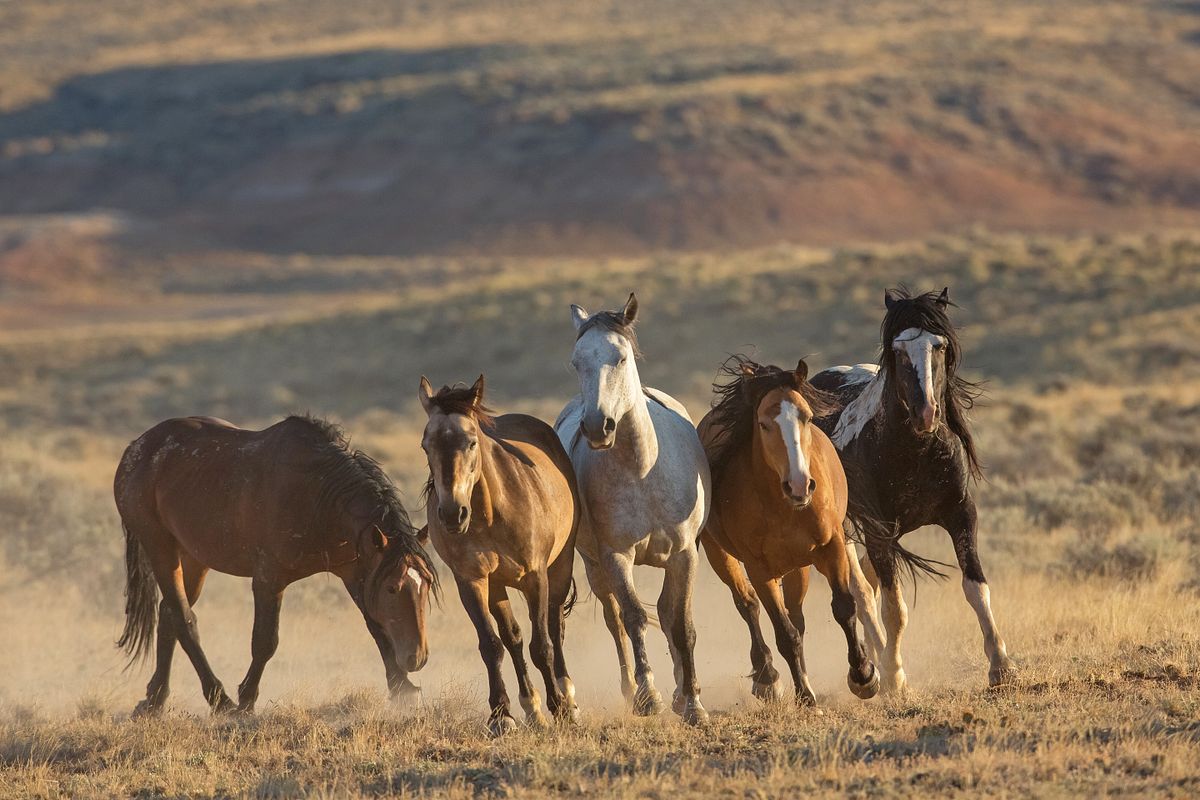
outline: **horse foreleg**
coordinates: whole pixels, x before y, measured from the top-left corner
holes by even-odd
[[[815,706],[816,698],[807,677],[803,649],[803,638],[802,631],[798,630],[787,613],[779,579],[772,577],[752,563],[747,563],[747,571],[754,587],[773,624],[778,648],[788,664],[792,675],[796,699],[804,705]]]
[[[762,633],[759,613],[760,605],[758,597],[750,584],[740,563],[708,534],[703,534],[701,539],[707,558],[715,573],[730,590],[736,608],[748,627],[751,640],[750,657],[752,668],[752,692],[759,700],[768,701],[780,698],[778,671],[774,668],[772,654]]]
[[[648,617],[636,592],[632,573],[633,559],[630,554],[610,551],[602,555],[601,566],[614,589],[620,606],[622,617],[633,651],[637,689],[634,696],[633,711],[640,716],[649,716],[661,713],[665,708],[661,696],[654,685],[654,677],[649,662],[645,639]]]
[[[493,583],[489,588],[489,599],[491,615],[495,618],[501,640],[512,658],[517,678],[520,704],[525,712],[527,723],[537,727],[547,727],[547,722],[541,710],[541,698],[531,681],[525,657],[521,631],[512,611],[506,587]]]
[[[847,542],[847,555],[849,559],[851,590],[854,595],[858,618],[863,627],[871,651],[870,655],[878,663],[883,659],[886,643],[886,634],[880,619],[878,607],[877,577],[868,557],[864,556],[861,561],[857,558],[853,544]]]
[[[670,643],[675,675],[676,685],[673,709],[687,724],[698,725],[708,721],[708,714],[700,701],[700,689],[696,671],[694,654],[696,634],[692,616],[692,595],[698,558],[695,548],[686,546],[668,559],[662,592],[659,601],[659,615]]]
[[[1011,680],[1014,670],[1005,645],[996,625],[991,608],[990,589],[985,577],[978,557],[977,544],[977,513],[973,502],[969,498],[946,527],[951,536],[962,575],[962,586],[965,597],[975,613],[983,635],[985,652],[989,660],[989,685],[996,686]]]
[[[462,603],[477,632],[480,654],[487,670],[489,683],[489,706],[490,710],[488,726],[492,735],[497,736],[516,730],[516,723],[511,715],[510,704],[501,672],[504,651],[501,640],[497,634],[489,610],[489,590],[487,578],[474,580],[458,580],[457,585]]]
[[[544,679],[549,710],[557,718],[561,718],[567,707],[566,698],[562,688],[557,681],[554,669],[554,651],[549,632],[549,592],[548,577],[545,571],[536,571],[526,576],[523,586],[527,601],[532,631],[530,649],[532,660]]]
[[[848,553],[844,541],[839,538],[835,538],[821,550],[813,563],[830,584],[832,595],[831,606],[834,618],[843,630],[847,643],[849,668],[847,683],[853,694],[862,699],[873,698],[879,691],[879,676],[874,664],[867,656],[856,624],[856,603],[850,578],[852,554]]]
[[[633,659],[632,650],[621,613],[620,605],[606,575],[600,565],[585,558],[584,562],[590,586],[601,604],[606,625],[613,639],[618,658],[622,694],[628,706],[632,708],[637,687],[633,675]]]
[[[238,711],[245,713],[252,712],[259,693],[260,682],[267,663],[277,650],[279,639],[279,622],[283,590],[273,583],[255,578],[252,585],[255,609],[252,637],[252,659],[246,675],[238,688]]]
[[[901,693],[906,689],[907,683],[900,650],[901,641],[907,622],[908,611],[895,567],[894,557],[886,552],[869,552],[870,558],[882,596],[882,616],[887,636],[881,665],[883,690],[889,693]]]

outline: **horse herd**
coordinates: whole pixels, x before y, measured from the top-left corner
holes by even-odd
[[[118,644],[135,660],[156,651],[156,668],[135,713],[153,713],[164,707],[176,642],[192,661],[212,709],[252,711],[265,665],[277,648],[282,593],[291,582],[323,571],[341,578],[378,646],[393,697],[418,693],[408,677],[427,661],[426,612],[440,581],[424,548],[430,541],[448,567],[476,633],[489,681],[489,730],[498,735],[516,727],[500,669],[505,649],[515,665],[520,703],[530,725],[546,724],[507,590],[525,595],[532,629],[528,652],[544,683],[547,709],[558,720],[575,721],[579,713],[563,650],[566,617],[575,600],[572,564],[577,551],[616,647],[622,692],[634,714],[651,715],[665,708],[647,658],[648,613],[634,587],[633,566],[650,565],[665,571],[656,611],[671,652],[675,686],[671,708],[691,725],[706,721],[696,669],[692,595],[701,546],[750,630],[753,694],[764,700],[781,697],[780,678],[760,627],[759,606],[765,606],[799,703],[815,704],[803,654],[803,603],[813,565],[832,586],[832,614],[847,638],[850,690],[861,699],[906,687],[900,645],[907,618],[899,573],[938,568],[899,545],[901,534],[936,523],[951,535],[966,597],[981,624],[991,685],[1005,681],[1012,668],[990,608],[990,594],[976,551],[976,511],[970,488],[980,469],[966,414],[978,392],[957,373],[961,355],[947,291],[921,294],[887,290],[878,363],[831,368],[810,377],[804,360],[788,370],[733,355],[722,366],[712,410],[695,426],[681,403],[639,381],[635,296],[620,310],[591,313],[572,305],[575,339],[572,360],[581,387],[551,426],[523,413],[494,416],[485,403],[485,380],[437,390],[422,376],[418,396],[428,418],[421,444],[428,458],[427,526],[417,531],[386,473],[329,422],[292,416],[260,432],[208,417],[175,418],[156,425],[127,447],[113,487],[126,538],[126,623]],[[234,704],[206,660],[193,611],[209,569],[253,579],[252,661]],[[866,546],[861,565],[847,536]]]

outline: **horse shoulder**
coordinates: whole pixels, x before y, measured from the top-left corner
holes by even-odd
[[[813,447],[831,485],[833,506],[835,510],[839,527],[846,514],[848,503],[848,482],[840,456],[831,439],[819,428],[813,427],[812,436]]]
[[[684,405],[668,394],[660,390],[655,389],[651,387],[643,387],[644,393],[650,398],[658,403],[662,406],[674,412],[685,419],[689,425],[693,425],[692,419]]]

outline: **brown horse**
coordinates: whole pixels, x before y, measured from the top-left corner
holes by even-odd
[[[200,677],[204,696],[216,712],[234,709],[201,648],[194,607],[209,569],[251,579],[255,604],[251,666],[239,688],[238,710],[252,711],[264,667],[277,648],[282,591],[292,582],[323,571],[339,576],[364,616],[382,656],[392,696],[419,692],[407,677],[426,663],[425,611],[437,579],[396,490],[377,463],[359,451],[353,451],[340,429],[322,420],[294,416],[262,431],[243,430],[217,418],[195,417],[167,420],[150,429],[127,448],[115,475],[114,494],[126,536],[126,624],[118,644],[134,661],[149,654],[157,618],[157,666],[135,714],[158,712],[167,698],[172,657],[178,640]]]
[[[540,697],[531,682],[522,647],[521,634],[510,605],[507,590],[516,587],[526,597],[532,628],[531,657],[544,678],[550,712],[557,718],[574,722],[578,717],[573,686],[563,658],[564,619],[575,599],[572,573],[579,504],[572,464],[552,428],[536,418],[513,413],[493,418],[483,403],[484,381],[482,374],[471,388],[444,387],[435,394],[426,377],[420,380],[419,400],[429,416],[421,444],[428,457],[430,476],[426,489],[426,506],[433,545],[454,574],[462,602],[475,628],[489,680],[490,730],[495,736],[515,729],[501,672],[504,645],[512,657],[518,679],[521,704],[531,725],[545,726]]]
[[[815,565],[831,584],[833,615],[845,634],[848,646],[849,688],[862,699],[876,695],[879,683],[876,667],[867,657],[856,626],[853,580],[863,581],[861,573],[853,572],[842,527],[848,503],[846,478],[832,442],[811,422],[815,414],[828,413],[829,399],[807,382],[807,366],[802,359],[794,371],[758,364],[736,355],[721,368],[730,381],[713,386],[719,398],[698,427],[709,459],[713,480],[713,504],[701,539],[710,563],[729,588],[750,631],[754,694],[763,699],[778,697],[778,675],[759,626],[758,606],[760,597],[774,626],[778,648],[791,669],[797,699],[806,705],[816,704],[806,673],[802,639],[805,625],[801,606],[808,586],[808,565]]]

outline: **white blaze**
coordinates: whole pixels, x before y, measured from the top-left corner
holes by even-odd
[[[810,477],[809,464],[801,446],[799,410],[791,401],[783,401],[776,419],[788,452],[789,464],[789,475],[788,480],[794,492],[801,494],[807,493],[807,488]]]
[[[936,402],[933,385],[932,362],[932,351],[934,346],[944,344],[944,337],[916,328],[909,328],[899,334],[893,341],[893,349],[904,351],[913,365],[919,382],[927,402]]]
[[[419,572],[414,567],[409,567],[406,574],[413,580],[415,586],[419,591],[422,586],[423,580]]]

